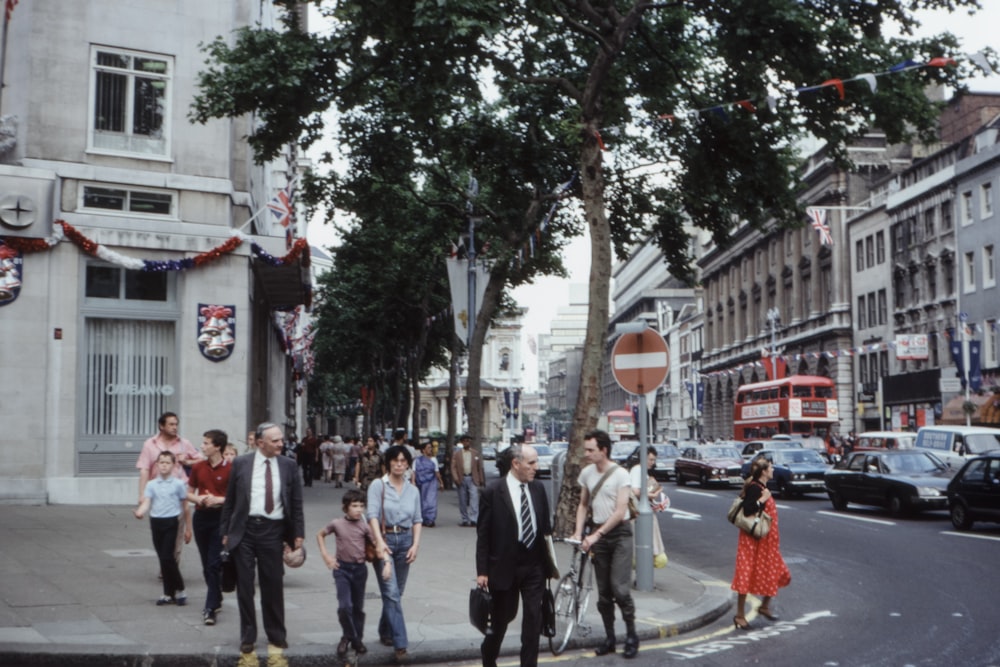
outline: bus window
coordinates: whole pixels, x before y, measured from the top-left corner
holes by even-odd
[[[833,387],[824,387],[818,386],[814,388],[816,397],[821,398],[833,398]]]
[[[793,397],[800,398],[807,398],[812,397],[812,386],[793,386]]]
[[[780,398],[787,398],[789,397],[788,392],[788,388],[787,386],[784,386],[780,387]]]

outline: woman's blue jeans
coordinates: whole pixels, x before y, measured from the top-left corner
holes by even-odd
[[[392,574],[388,581],[382,578],[383,561],[375,561],[373,565],[381,593],[382,603],[382,611],[378,626],[379,639],[391,637],[395,649],[407,649],[408,641],[401,601],[409,571],[409,565],[406,561],[408,551],[413,543],[412,531],[402,533],[389,533],[384,536],[385,541],[392,554],[389,558],[392,562]]]

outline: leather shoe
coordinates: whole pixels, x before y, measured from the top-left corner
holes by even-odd
[[[240,653],[245,654],[253,653],[255,648],[253,643],[242,643],[240,647]]]
[[[602,656],[611,653],[615,653],[616,650],[615,645],[615,640],[611,638],[608,638],[600,645],[595,649],[595,654],[598,656]]]
[[[352,645],[355,651],[360,655],[367,653],[367,648],[363,642],[359,639],[352,641]]]
[[[350,641],[345,637],[340,640],[336,650],[336,653],[339,658],[343,658],[346,656],[350,643]]]
[[[623,657],[627,659],[632,659],[637,655],[639,646],[639,638],[635,635],[631,635],[626,638],[623,651]]]
[[[380,643],[385,646],[389,646],[390,647],[394,645],[394,643],[392,637],[380,637]]]
[[[406,649],[396,649],[394,653],[394,658],[395,664],[402,665],[410,663],[410,657],[408,654]]]

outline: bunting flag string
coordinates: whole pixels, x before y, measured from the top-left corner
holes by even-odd
[[[940,68],[958,66],[959,60],[953,57],[943,56],[933,58],[924,63],[908,59],[880,72],[866,72],[846,78],[831,78],[819,84],[796,87],[781,91],[774,95],[767,95],[764,100],[743,99],[729,102],[711,104],[705,107],[691,110],[680,110],[669,113],[663,113],[639,123],[644,126],[651,126],[664,121],[677,122],[712,115],[728,122],[729,116],[726,110],[735,108],[751,114],[757,113],[763,101],[772,113],[776,110],[781,99],[795,97],[829,88],[834,89],[840,100],[846,100],[847,92],[846,84],[859,81],[866,83],[872,93],[876,93],[878,86],[877,79],[923,68]],[[993,74],[995,71],[983,51],[965,55],[964,59],[987,74]],[[625,130],[625,125],[601,128],[606,135],[616,136],[617,132]],[[607,150],[607,145],[599,131],[594,130],[593,135],[602,150]]]

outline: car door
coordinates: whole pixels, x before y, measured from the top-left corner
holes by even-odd
[[[835,491],[839,492],[844,500],[850,502],[860,502],[859,496],[860,480],[865,461],[865,455],[856,453],[847,461],[847,465],[843,469],[838,469],[831,475],[832,487]]]
[[[866,454],[863,471],[859,481],[859,498],[858,502],[871,505],[882,505],[886,496],[888,482],[885,477],[886,470],[880,456],[875,454]]]

